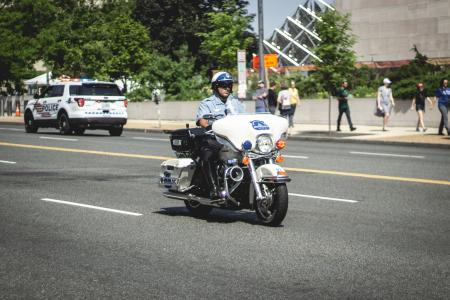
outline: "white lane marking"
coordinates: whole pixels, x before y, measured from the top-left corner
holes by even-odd
[[[426,157],[422,156],[408,155],[395,154],[383,153],[381,153],[361,152],[351,151],[349,152],[352,154],[366,155],[381,156],[399,157],[414,158],[418,158],[422,159]]]
[[[11,164],[16,164],[16,162],[10,161],[8,161],[0,160],[0,163]]]
[[[53,137],[41,136],[38,138],[45,139],[54,140],[69,141],[78,141],[78,139],[70,138],[65,138]]]
[[[57,203],[75,206],[78,206],[88,208],[105,211],[123,214],[135,216],[142,216],[142,214],[138,213],[120,210],[113,209],[102,207],[84,204],[79,203],[53,199],[47,198],[43,198],[40,200],[44,201]]]
[[[357,203],[360,201],[354,200],[346,199],[327,197],[317,196],[311,195],[299,194],[293,193],[289,193],[289,195],[299,197],[309,198],[325,200],[331,201],[335,201],[351,203]]]
[[[308,159],[310,157],[305,156],[301,156],[289,155],[282,155],[283,157],[292,158],[304,159]]]
[[[4,130],[15,131],[24,131],[24,129],[10,128],[8,128],[0,127],[0,130]]]
[[[168,139],[158,138],[154,138],[138,137],[132,137],[133,139],[142,140],[147,140],[162,141],[167,142],[171,141]]]

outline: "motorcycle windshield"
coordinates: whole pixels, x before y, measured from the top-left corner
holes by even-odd
[[[237,115],[229,115],[221,119],[214,122],[212,126],[212,129],[215,134],[226,139],[231,142],[236,149],[243,150],[242,145],[244,141],[249,141],[253,144],[252,151],[255,147],[257,137],[263,134],[271,136],[272,140],[274,143],[281,138],[288,128],[288,121],[284,118],[270,114],[239,114]]]

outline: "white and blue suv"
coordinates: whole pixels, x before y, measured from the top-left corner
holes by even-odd
[[[29,133],[36,133],[40,127],[51,127],[58,128],[61,134],[73,134],[82,135],[86,129],[101,129],[108,130],[111,136],[120,136],[127,121],[127,100],[115,83],[95,81],[85,81],[67,80],[50,84],[40,95],[35,95],[34,99],[28,102],[24,114],[25,130]]]

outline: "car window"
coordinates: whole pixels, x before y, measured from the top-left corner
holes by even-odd
[[[52,97],[58,97],[63,96],[64,89],[64,85],[56,85],[58,86],[53,86]]]
[[[42,93],[40,97],[42,98],[51,97],[52,95],[53,90],[53,86],[48,86]]]
[[[118,87],[114,84],[96,83],[87,83],[89,84],[84,84],[77,86],[70,86],[69,91],[71,96],[72,95],[95,96],[121,96],[122,94]]]

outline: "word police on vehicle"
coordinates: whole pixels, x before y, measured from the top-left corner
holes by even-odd
[[[25,109],[24,117],[26,133],[36,133],[40,127],[51,127],[59,129],[61,134],[70,134],[74,133],[80,135],[84,133],[86,129],[101,129],[108,130],[111,136],[120,136],[127,121],[127,106],[128,102],[126,98],[115,83],[89,80],[84,80],[72,79],[64,75],[60,80],[46,87],[40,94],[36,94],[33,100],[29,101]]]

